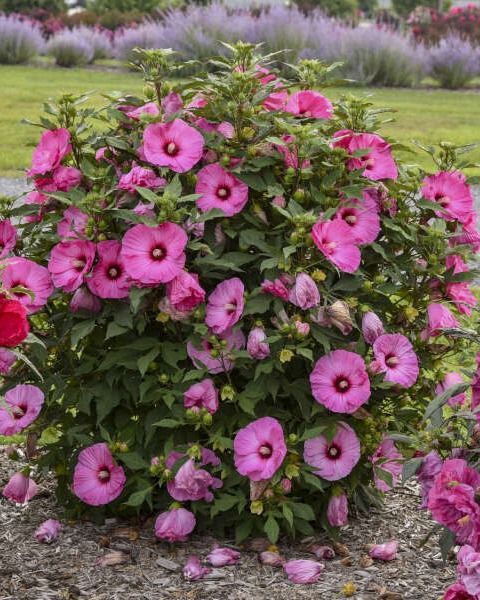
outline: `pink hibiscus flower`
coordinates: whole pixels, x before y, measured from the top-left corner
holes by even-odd
[[[22,303],[29,314],[37,312],[46,304],[54,289],[51,278],[47,269],[28,259],[20,257],[14,257],[7,260],[5,269],[0,270],[0,280],[6,290],[11,290],[18,287],[24,288],[34,295],[19,291],[11,294],[13,298]]]
[[[422,195],[427,200],[433,201],[440,205],[443,210],[438,210],[434,213],[439,217],[449,221],[458,221],[462,223],[466,223],[471,219],[474,212],[472,193],[464,175],[458,171],[446,172],[441,171],[424,179],[422,183]]]
[[[196,194],[201,194],[201,197],[196,200],[196,204],[200,211],[205,212],[216,208],[222,211],[226,216],[230,217],[240,212],[244,207],[248,201],[248,186],[218,164],[217,162],[204,167],[197,173],[197,181],[195,189]]]
[[[31,178],[36,175],[41,175],[53,170],[59,166],[63,158],[71,152],[72,148],[70,141],[71,137],[69,131],[63,128],[45,131],[42,135],[39,143],[34,151],[32,158],[32,164],[28,174]]]
[[[174,509],[161,513],[157,518],[155,524],[155,534],[157,538],[166,540],[170,542],[186,541],[189,535],[194,529],[196,525],[196,520],[194,514],[183,508],[172,508]]]
[[[242,282],[239,278],[235,277],[224,281],[218,284],[209,297],[206,312],[205,322],[215,334],[220,334],[224,333],[233,327],[241,317],[244,309],[244,286]]]
[[[303,159],[300,165],[299,149],[295,142],[295,137],[291,135],[283,135],[281,138],[285,144],[276,144],[273,146],[279,153],[283,155],[285,166],[288,167],[305,169],[309,168],[311,162],[307,159]]]
[[[382,138],[376,134],[366,133],[357,133],[347,130],[338,131],[334,136],[336,138],[344,138],[334,142],[333,147],[344,147],[351,155],[355,154],[355,156],[349,159],[346,166],[350,170],[362,170],[362,175],[373,181],[385,179],[397,179],[398,175],[398,171],[391,152],[391,146]],[[366,152],[362,157],[357,155],[363,150]]]
[[[428,497],[436,477],[442,469],[443,461],[439,454],[434,450],[426,455],[423,459],[420,467],[417,473],[418,482],[420,483],[422,500],[421,508],[427,509],[428,503]]]
[[[40,412],[44,402],[44,394],[38,387],[26,384],[20,384],[8,391],[5,395],[5,402],[7,406],[0,405],[0,434],[7,436],[11,436],[20,432],[36,420]]]
[[[62,242],[52,248],[48,268],[55,286],[62,289],[67,292],[72,292],[81,286],[90,270],[94,261],[96,249],[94,242],[75,240]]]
[[[470,284],[467,282],[455,282],[446,284],[446,294],[454,303],[460,313],[470,315],[472,314],[472,307],[477,306],[477,300],[470,288]],[[459,255],[450,255],[446,257],[446,267],[448,270],[452,270],[454,275],[461,273],[469,273],[469,268]]]
[[[258,481],[270,479],[280,467],[286,455],[287,451],[282,427],[278,421],[271,417],[263,417],[252,422],[237,433],[234,439],[234,456],[235,466],[238,472],[253,481]]]
[[[16,244],[17,240],[17,232],[15,228],[11,223],[12,222],[8,219],[0,221],[0,259],[5,258],[14,248]]]
[[[370,200],[349,199],[342,202],[335,216],[335,220],[341,220],[349,226],[351,236],[355,244],[369,244],[375,241],[380,231],[380,219],[374,202]]]
[[[385,381],[394,382],[406,388],[410,387],[416,382],[419,372],[419,365],[418,358],[409,340],[404,336],[400,334],[383,334],[377,338],[373,344],[373,349],[375,360],[371,366],[372,371],[377,373],[381,372],[385,373]]]
[[[445,376],[442,382],[438,383],[435,389],[436,397],[442,394],[449,389],[459,384],[465,383],[462,377],[458,372],[448,372]],[[448,405],[453,406],[463,405],[466,401],[466,395],[464,391],[452,397],[448,401]]]
[[[231,371],[234,366],[234,361],[231,355],[232,350],[237,349],[245,348],[245,337],[241,330],[235,331],[228,331],[218,337],[226,341],[226,346],[221,352],[217,352],[212,357],[212,346],[206,338],[202,340],[201,347],[199,350],[190,340],[187,344],[187,352],[195,367],[201,369],[206,368],[210,374],[216,374]]]
[[[458,321],[449,309],[445,306],[439,303],[429,303],[427,310],[428,320],[426,329],[421,333],[421,337],[424,341],[430,337],[436,337],[442,335],[442,329],[458,328],[460,325]]]
[[[125,474],[123,468],[116,464],[106,443],[98,443],[82,450],[79,455],[77,464],[74,471],[73,484],[73,493],[81,500],[87,504],[93,506],[105,505],[113,501],[122,493],[126,480]]]
[[[332,221],[319,221],[313,226],[311,234],[314,242],[317,247],[327,259],[331,262],[341,271],[349,273],[353,273],[358,269],[361,259],[361,255],[360,251],[354,242],[349,226],[341,220],[336,219]]]
[[[20,472],[18,472],[12,476],[2,492],[3,496],[12,502],[19,504],[24,504],[30,501],[38,492],[38,487],[34,480]]]
[[[317,286],[313,279],[307,273],[300,273],[296,276],[294,286],[290,289],[288,298],[291,303],[300,308],[305,310],[317,306],[320,302],[320,294]]]
[[[188,239],[186,233],[179,225],[165,221],[156,227],[151,227],[141,224],[134,226],[125,233],[122,243],[121,255],[127,272],[131,278],[146,285],[155,285],[172,281],[184,268],[186,257],[184,252]]]
[[[77,312],[84,311],[94,313],[100,312],[102,306],[100,300],[95,296],[88,291],[88,289],[81,287],[75,291],[70,303],[70,310],[73,312]]]
[[[62,240],[73,239],[77,239],[85,235],[85,230],[89,218],[87,214],[83,212],[75,206],[70,206],[64,211],[62,220],[57,223],[57,234]]]
[[[300,117],[322,119],[332,119],[333,105],[329,100],[318,92],[311,90],[302,90],[292,94],[288,100],[285,107],[285,111]]]
[[[265,331],[262,327],[254,327],[249,333],[247,341],[247,351],[251,357],[257,360],[263,360],[270,355],[270,348]]]
[[[117,107],[121,111],[130,118],[136,120],[140,120],[142,115],[149,115],[155,117],[160,115],[160,109],[156,102],[150,102],[145,104],[138,107],[130,106],[126,105]]]
[[[264,293],[268,293],[284,300],[288,300],[289,296],[289,291],[284,282],[281,278],[278,278],[273,281],[268,280],[264,280],[261,285],[261,288]]]
[[[345,527],[348,523],[348,498],[344,492],[340,490],[338,493],[333,493],[329,500],[326,516],[331,527]]]
[[[189,273],[185,271],[181,271],[173,280],[168,283],[166,288],[168,301],[175,310],[184,313],[188,313],[195,309],[198,305],[204,302],[206,293],[199,283],[198,275],[194,273]]]
[[[397,485],[403,470],[403,464],[404,460],[402,455],[397,449],[393,441],[389,438],[384,438],[371,458],[371,461],[374,467],[374,479],[375,485],[381,492],[386,492]],[[385,480],[382,471],[389,473],[391,478],[391,484]]]
[[[362,321],[362,334],[367,344],[373,344],[378,337],[385,333],[385,330],[382,322],[376,313],[369,311],[364,314]]]
[[[52,175],[52,179],[53,189],[49,191],[60,191],[67,192],[79,185],[82,179],[82,175],[81,171],[75,168],[61,165],[55,169]]]
[[[478,597],[473,596],[469,594],[463,584],[458,581],[447,588],[444,595],[443,600],[478,600]]]
[[[195,501],[204,500],[208,502],[212,502],[214,497],[211,489],[217,489],[221,488],[223,484],[221,480],[214,477],[203,468],[196,468],[194,459],[189,459],[178,470],[173,480],[168,481],[167,486],[168,493],[176,500],[181,502],[188,501]]]
[[[17,360],[17,356],[11,351],[5,348],[0,348],[0,375],[8,375],[11,369]]]
[[[458,563],[457,572],[460,580],[469,594],[476,597],[480,597],[480,553],[469,545],[462,546],[457,554],[457,559]]]
[[[322,435],[315,437],[305,441],[304,450],[304,459],[307,464],[315,468],[314,473],[320,477],[328,481],[336,481],[344,478],[349,475],[360,459],[361,453],[360,442],[355,432],[350,426],[343,422],[339,422],[334,437],[330,440]]]
[[[363,358],[356,353],[343,350],[335,350],[317,361],[310,376],[310,382],[313,396],[315,400],[333,412],[342,413],[354,413],[369,400],[371,392],[369,379]]]
[[[123,174],[120,178],[118,186],[119,188],[127,191],[133,194],[137,193],[137,187],[153,189],[160,188],[166,186],[167,182],[164,178],[157,176],[153,170],[135,165],[128,173]]]
[[[189,387],[184,393],[184,407],[198,412],[201,408],[205,408],[212,416],[219,409],[219,395],[214,383],[211,379],[207,378]]]
[[[126,271],[124,262],[121,256],[121,251],[122,245],[117,241],[108,240],[97,243],[98,262],[93,269],[91,277],[87,279],[87,286],[92,293],[101,298],[118,299],[128,297],[133,283]]]
[[[204,144],[203,136],[195,129],[179,118],[167,123],[156,123],[146,126],[143,137],[143,152],[147,161],[154,165],[170,168],[174,172],[185,173],[201,160],[203,154]]]

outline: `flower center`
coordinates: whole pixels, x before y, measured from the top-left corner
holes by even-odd
[[[103,467],[98,473],[98,479],[102,482],[106,482],[110,480],[110,472],[107,467]]]
[[[327,457],[331,459],[337,459],[340,457],[341,453],[341,448],[335,444],[331,444],[327,449]]]
[[[262,458],[268,458],[272,455],[273,451],[272,448],[270,444],[267,443],[260,446],[258,452]]]
[[[450,201],[449,197],[440,193],[439,193],[435,195],[435,201],[443,207],[447,207],[449,205]]]
[[[312,114],[311,111],[308,110],[303,113],[304,117],[309,118],[313,115]]]
[[[325,244],[325,248],[328,252],[332,252],[336,249],[337,245],[337,243],[333,241],[332,241]]]
[[[345,217],[344,215],[344,221],[349,225],[355,225],[357,221],[357,218],[355,214],[351,213],[349,214],[347,213]]]
[[[19,406],[13,406],[11,410],[12,414],[15,419],[19,419],[23,417],[24,416],[26,412],[26,408],[23,406],[17,405]]]
[[[86,265],[86,261],[84,257],[79,257],[81,258],[74,259],[72,262],[72,264],[73,268],[79,271],[83,270],[84,269]]]
[[[397,356],[393,355],[390,355],[386,357],[385,362],[388,367],[393,368],[399,365],[399,360]]]
[[[221,200],[225,200],[229,198],[231,193],[230,188],[223,186],[224,187],[219,187],[217,190],[217,195]]]
[[[335,387],[338,393],[344,393],[349,390],[350,386],[350,382],[344,377],[340,375],[335,382]]]
[[[172,141],[165,145],[165,151],[169,156],[173,156],[177,154],[179,150],[178,145],[174,142]]]
[[[108,276],[112,279],[117,279],[120,275],[121,271],[120,270],[117,266],[111,266],[108,270]]]
[[[237,304],[236,301],[232,301],[232,302],[225,305],[225,309],[228,314],[236,313],[235,312],[237,308]]]
[[[372,168],[375,166],[375,162],[374,158],[370,157],[367,157],[364,162],[364,166],[367,168]]]
[[[162,260],[165,256],[166,253],[164,248],[160,247],[156,247],[152,250],[151,255],[154,260]]]

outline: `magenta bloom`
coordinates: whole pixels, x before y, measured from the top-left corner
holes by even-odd
[[[317,286],[313,279],[307,273],[299,273],[296,277],[295,282],[289,293],[289,301],[296,306],[304,310],[317,306],[320,302],[320,294]]]
[[[13,298],[19,301],[25,308],[29,314],[37,312],[46,304],[54,289],[51,278],[47,269],[30,260],[20,257],[13,257],[7,260],[7,265],[4,269],[0,270],[0,280],[7,291],[19,287],[25,288],[33,294],[33,297],[25,292],[20,291],[12,294]]]
[[[457,582],[448,587],[445,593],[443,600],[478,600],[477,598],[469,594],[463,584],[459,582]]]
[[[62,220],[57,225],[57,233],[63,240],[72,239],[77,239],[85,235],[85,230],[89,217],[89,216],[74,206],[70,206],[64,211]]]
[[[178,225],[169,222],[165,222],[155,227],[151,227],[142,224],[136,225],[127,231],[123,237],[121,256],[124,262],[127,274],[133,279],[147,285],[156,285],[169,282],[179,275],[185,264],[186,257],[184,251],[188,240],[185,231]]]
[[[149,124],[145,129],[143,137],[143,150],[146,160],[155,166],[167,167],[178,173],[184,173],[190,170],[202,158],[204,146],[203,136],[195,129],[182,120],[178,118],[170,122]]]
[[[52,177],[53,187],[56,189],[50,191],[60,191],[67,192],[76,187],[80,184],[82,177],[82,172],[75,168],[66,166],[59,166],[54,170]]]
[[[391,561],[397,559],[398,541],[394,540],[393,541],[387,542],[380,544],[376,544],[371,547],[369,551],[369,556],[375,559],[385,561]]]
[[[238,472],[253,481],[258,481],[270,479],[280,467],[286,455],[287,451],[282,427],[278,421],[271,417],[263,417],[252,422],[237,433],[234,439],[234,456],[235,466]]]
[[[77,464],[74,471],[73,484],[73,492],[78,498],[87,504],[93,506],[105,505],[113,501],[122,493],[126,480],[124,471],[122,467],[116,464],[106,443],[98,443],[82,450],[79,455]]]
[[[55,540],[58,536],[62,527],[61,523],[57,520],[53,519],[48,519],[39,526],[35,532],[35,537],[39,542],[48,544]]]
[[[448,372],[445,376],[442,382],[438,383],[435,389],[436,397],[442,394],[449,389],[459,384],[465,383],[462,377],[458,372]],[[448,401],[449,406],[454,406],[463,405],[466,401],[466,396],[465,392],[454,395]]]
[[[207,561],[214,567],[221,567],[229,565],[233,565],[238,563],[241,557],[240,552],[229,548],[220,547],[216,548],[209,553],[207,557]]]
[[[335,220],[341,220],[349,227],[351,236],[355,244],[369,244],[374,242],[378,236],[380,231],[380,219],[377,211],[375,202],[368,199],[363,200],[355,199],[350,199],[342,202],[335,216]]]
[[[0,375],[7,375],[10,371],[17,359],[16,355],[11,351],[5,348],[0,348]]]
[[[459,322],[447,307],[439,303],[430,303],[427,309],[428,319],[427,327],[421,334],[422,339],[427,339],[430,337],[435,337],[439,336],[443,333],[442,329],[459,328]]]
[[[97,249],[99,260],[93,269],[91,277],[87,279],[87,286],[92,293],[101,298],[108,299],[118,299],[128,297],[133,283],[127,273],[124,261],[121,255],[122,245],[117,241],[103,241],[98,243]]]
[[[391,484],[380,477],[383,474],[378,472],[374,467],[374,477],[375,485],[381,492],[386,492],[398,484],[403,468],[403,464],[404,460],[402,455],[397,449],[393,441],[389,438],[384,438],[371,458],[372,464],[380,469],[389,473],[391,477]]]
[[[327,509],[327,517],[329,524],[333,527],[342,527],[348,525],[348,499],[343,490],[341,493],[332,495],[329,501]]]
[[[446,284],[446,294],[455,304],[458,311],[463,314],[472,315],[472,307],[477,306],[477,300],[470,288],[470,284],[467,282],[454,282]],[[465,273],[469,272],[469,268],[465,263],[460,256],[452,255],[446,256],[446,266],[448,270],[452,269],[454,275],[461,273]]]
[[[140,120],[142,115],[149,115],[155,117],[160,115],[160,110],[156,102],[150,102],[138,107],[126,106],[118,107],[118,109],[123,111],[129,118],[136,120]]]
[[[365,340],[368,344],[373,344],[378,337],[385,333],[385,330],[382,322],[376,313],[370,311],[365,313],[362,319],[362,333]]]
[[[343,422],[338,422],[335,436],[329,441],[323,434],[305,441],[304,450],[304,459],[307,464],[315,468],[315,473],[320,477],[329,481],[337,481],[349,475],[359,460],[361,453],[359,440],[354,430],[347,424]]]
[[[333,106],[329,100],[318,92],[311,90],[302,90],[292,94],[288,100],[285,107],[285,111],[297,116],[308,118],[325,119],[331,119],[333,111]]]
[[[458,221],[462,223],[468,222],[474,213],[472,193],[464,175],[458,171],[446,172],[441,171],[424,179],[422,185],[422,195],[427,200],[433,201],[440,205],[443,210],[438,210],[434,213],[439,217],[449,221]]]
[[[42,135],[40,141],[35,150],[32,157],[32,165],[27,174],[31,177],[37,175],[41,175],[53,170],[59,166],[63,158],[71,152],[72,148],[70,141],[70,135],[69,131],[63,128],[53,130],[47,130]]]
[[[366,133],[354,133],[347,130],[343,130],[335,133],[335,138],[344,138],[333,143],[334,147],[340,146],[346,149],[352,157],[348,160],[347,164],[348,170],[362,170],[362,175],[367,178],[375,181],[385,179],[397,179],[398,175],[398,171],[392,155],[390,145],[382,138],[376,134]],[[358,156],[362,151],[366,152],[362,155]]]
[[[363,358],[358,354],[343,350],[336,350],[318,360],[310,376],[310,382],[313,396],[315,400],[333,412],[342,413],[353,413],[370,399],[370,383]]]
[[[240,212],[244,207],[248,201],[248,186],[217,163],[213,163],[204,167],[198,172],[195,193],[202,196],[195,201],[200,211],[206,212],[215,208],[220,209],[226,216],[230,217]]]
[[[385,373],[385,381],[394,382],[406,388],[411,387],[416,382],[419,372],[419,366],[418,359],[409,340],[401,334],[383,334],[377,338],[373,344],[373,349],[375,360],[372,366],[372,370]]]
[[[17,233],[15,227],[11,223],[9,219],[0,221],[0,259],[5,258],[14,248],[16,244],[17,238]]]
[[[361,255],[360,251],[354,242],[349,226],[341,220],[336,219],[332,221],[319,221],[313,226],[311,234],[314,242],[317,247],[327,259],[331,262],[341,271],[349,273],[353,273],[358,269],[361,259]]]
[[[261,285],[262,290],[264,293],[268,293],[284,300],[288,300],[289,296],[289,291],[286,286],[282,279],[278,278],[273,281],[268,280],[264,280]]]
[[[211,356],[212,347],[210,343],[206,338],[202,341],[200,349],[196,348],[190,340],[187,344],[187,352],[194,365],[200,369],[206,368],[210,374],[216,374],[232,370],[234,366],[234,362],[231,356],[231,351],[235,349],[242,349],[245,345],[245,337],[241,330],[235,331],[228,331],[218,337],[227,341],[226,347],[219,355]]]
[[[175,508],[171,510],[161,513],[157,518],[155,524],[155,534],[157,538],[166,540],[170,542],[186,541],[196,525],[196,520],[193,513],[183,508]]]
[[[11,436],[20,432],[31,424],[38,417],[44,402],[44,394],[38,387],[26,384],[20,384],[6,392],[5,397],[5,402],[7,406],[0,405],[0,434],[7,436]]]
[[[70,310],[73,312],[77,312],[84,311],[94,313],[100,312],[102,306],[100,300],[95,296],[88,291],[88,289],[81,287],[75,291],[70,303]]]
[[[183,568],[183,576],[186,580],[191,581],[196,581],[200,580],[207,574],[211,572],[211,568],[202,565],[198,556],[190,556],[187,561]]]
[[[457,572],[460,580],[468,593],[476,597],[480,596],[480,553],[475,551],[475,549],[469,545],[463,545],[460,549],[457,555],[458,565]]]
[[[180,271],[180,273],[171,281],[166,286],[167,292],[167,296],[169,303],[176,311],[188,313],[195,309],[198,305],[204,302],[205,298],[205,291],[199,283],[199,279],[197,274]]]
[[[323,564],[312,560],[304,559],[299,560],[293,560],[287,561],[283,566],[289,580],[290,581],[296,584],[308,584],[318,582],[324,568]]]
[[[438,453],[434,449],[425,456],[419,469],[417,472],[417,477],[421,487],[422,503],[420,508],[427,508],[429,494],[434,482],[435,478],[442,469],[443,461]]]
[[[214,477],[204,469],[196,467],[193,459],[189,459],[180,467],[173,480],[168,481],[167,488],[170,495],[176,500],[181,502],[186,501],[195,501],[204,500],[208,502],[212,502],[214,497],[210,488],[215,489],[222,487],[222,481]]]
[[[265,331],[262,327],[254,327],[249,333],[247,341],[247,350],[251,357],[258,360],[263,360],[270,355],[270,347],[268,342],[266,341],[267,337]]]
[[[189,408],[197,411],[204,407],[212,416],[219,409],[219,400],[218,391],[213,381],[207,378],[189,387],[184,393],[184,404],[185,408]]]
[[[30,501],[38,492],[38,487],[34,480],[20,472],[18,472],[12,476],[2,492],[3,496],[9,500],[18,504],[24,504]]]
[[[85,277],[91,269],[95,256],[95,243],[88,241],[75,240],[62,242],[52,248],[48,268],[55,286],[62,289],[67,292],[72,292],[81,286],[84,281]]]
[[[220,334],[224,333],[233,327],[241,317],[244,309],[244,285],[238,277],[225,280],[218,284],[209,297],[206,312],[205,322],[215,334]]]
[[[138,187],[153,189],[164,187],[168,183],[165,179],[157,176],[153,170],[135,165],[129,172],[121,176],[119,182],[118,187],[133,194],[136,193]]]

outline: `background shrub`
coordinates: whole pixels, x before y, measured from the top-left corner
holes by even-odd
[[[330,16],[347,19],[351,19],[355,17],[359,7],[357,0],[295,0],[296,5],[302,10],[309,12],[317,9]]]
[[[28,14],[32,11],[39,10],[39,9],[52,14],[57,14],[66,10],[66,5],[64,0],[0,0],[0,12],[2,11],[6,13],[17,13]]]
[[[54,35],[49,41],[47,47],[47,53],[54,58],[57,65],[63,67],[72,67],[85,65],[91,63],[94,58],[94,49],[90,41],[86,39],[79,30],[64,30]]]
[[[93,50],[93,61],[100,59],[108,58],[112,56],[112,40],[113,36],[110,31],[99,27],[92,27],[80,26],[80,27],[73,29],[73,33],[80,37],[83,37],[86,42],[90,45]]]
[[[21,64],[27,62],[43,50],[44,43],[39,25],[34,22],[13,16],[0,15],[0,64]]]
[[[454,35],[451,35],[441,40],[438,45],[430,48],[427,53],[427,72],[435,79],[439,82],[442,87],[450,89],[455,89],[466,86],[474,77],[480,73],[480,48],[474,46],[468,41],[462,39]]]
[[[419,6],[438,8],[438,0],[392,0],[392,4],[394,9],[397,14],[403,17],[408,17],[413,10]]]

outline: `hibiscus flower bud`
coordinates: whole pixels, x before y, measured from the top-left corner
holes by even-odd
[[[292,560],[285,563],[284,568],[288,578],[292,582],[298,584],[303,584],[314,583],[318,581],[324,568],[324,564],[312,560],[304,559],[302,560]]]
[[[348,500],[344,492],[340,488],[333,491],[333,494],[330,499],[327,509],[327,518],[331,527],[341,527],[348,524]]]
[[[239,562],[241,555],[238,551],[228,548],[220,547],[216,548],[209,553],[207,557],[207,561],[214,567],[221,567],[229,565],[233,565]]]
[[[365,313],[362,319],[362,333],[365,340],[368,344],[373,344],[377,338],[381,335],[385,333],[383,324],[378,316],[374,312],[370,311]]]
[[[44,543],[50,543],[56,539],[61,529],[61,524],[58,520],[52,519],[48,519],[39,526],[35,532],[35,536],[38,541]]]
[[[394,540],[381,544],[377,544],[369,546],[369,556],[372,558],[384,561],[391,561],[396,559],[397,555],[398,545],[398,541]]]
[[[280,484],[282,488],[284,493],[287,494],[291,492],[292,488],[292,483],[290,479],[286,478],[282,478]]]
[[[254,327],[250,332],[248,336],[247,343],[247,350],[251,357],[258,360],[263,360],[270,355],[270,346],[266,340],[267,336],[266,337],[265,330],[261,327]]]

